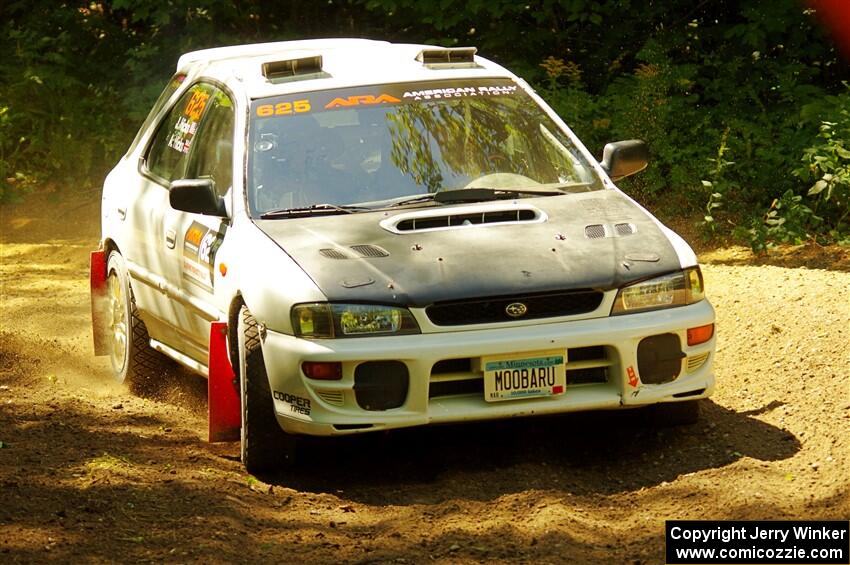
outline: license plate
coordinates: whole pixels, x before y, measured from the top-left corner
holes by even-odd
[[[484,371],[484,382],[485,400],[489,402],[558,395],[564,393],[566,382],[565,362],[566,358],[564,349],[523,354],[513,354],[485,357],[481,358],[481,365]]]

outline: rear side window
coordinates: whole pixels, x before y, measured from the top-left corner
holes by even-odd
[[[217,89],[211,85],[202,83],[193,86],[185,92],[161,123],[149,148],[146,158],[147,168],[150,173],[168,182],[178,179],[186,178],[190,151],[203,118]]]
[[[180,86],[186,78],[186,73],[179,73],[174,75],[159,96],[132,143],[127,152],[128,154],[133,152],[144,134],[152,125],[156,117],[174,93]]]

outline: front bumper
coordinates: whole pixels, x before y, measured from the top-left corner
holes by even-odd
[[[429,424],[493,419],[636,406],[709,397],[714,387],[713,362],[716,337],[693,347],[687,346],[687,329],[715,322],[713,306],[706,300],[692,305],[653,312],[529,326],[389,337],[307,340],[267,330],[264,335],[263,350],[278,420],[282,428],[289,433],[326,436],[341,435]],[[567,385],[564,395],[488,403],[481,392],[469,392],[484,375],[477,370],[481,356],[555,350],[567,351],[567,376],[589,370],[595,381]],[[409,375],[407,394],[399,407],[385,410],[367,410],[358,405],[354,374],[359,364],[376,361],[397,361],[403,363]],[[683,354],[678,378],[663,384],[647,384],[640,380],[637,346],[646,337],[670,333],[678,336]],[[310,380],[302,373],[301,364],[305,361],[342,362],[342,379],[337,381]],[[571,361],[571,352],[591,352],[593,358]]]

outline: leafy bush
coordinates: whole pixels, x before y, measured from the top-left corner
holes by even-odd
[[[825,217],[827,226],[834,237],[841,238],[850,232],[850,228],[846,221],[850,212],[850,110],[850,95],[845,95],[830,99],[833,106],[830,116],[836,121],[822,121],[816,139],[816,143],[803,151],[802,161],[803,165],[794,171],[795,175],[805,182],[812,183],[806,194],[817,198],[817,210]]]
[[[850,122],[850,95],[838,80],[847,70],[799,0],[708,2],[685,0],[637,4],[631,0],[572,0],[561,2],[518,3],[511,0],[473,0],[460,4],[436,0],[336,0],[326,3],[295,0],[283,6],[275,1],[173,0],[165,4],[136,0],[73,1],[59,4],[46,0],[9,0],[0,11],[0,71],[0,202],[14,197],[33,185],[47,183],[70,189],[95,187],[121,154],[183,52],[218,45],[310,37],[356,36],[447,45],[477,45],[483,54],[516,71],[533,85],[599,157],[606,142],[634,137],[648,141],[651,165],[644,173],[623,180],[619,186],[666,215],[698,215],[710,218],[705,224],[709,233],[723,233],[732,224],[753,241],[799,241],[814,233],[833,239],[848,238]],[[800,167],[791,164],[802,155]]]

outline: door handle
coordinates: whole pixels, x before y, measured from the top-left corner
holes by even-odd
[[[166,244],[169,249],[175,248],[176,240],[176,234],[174,230],[166,230],[165,238]]]
[[[120,220],[124,220],[126,217],[127,210],[124,208],[119,207],[118,209],[117,207],[117,212],[120,218]]]

